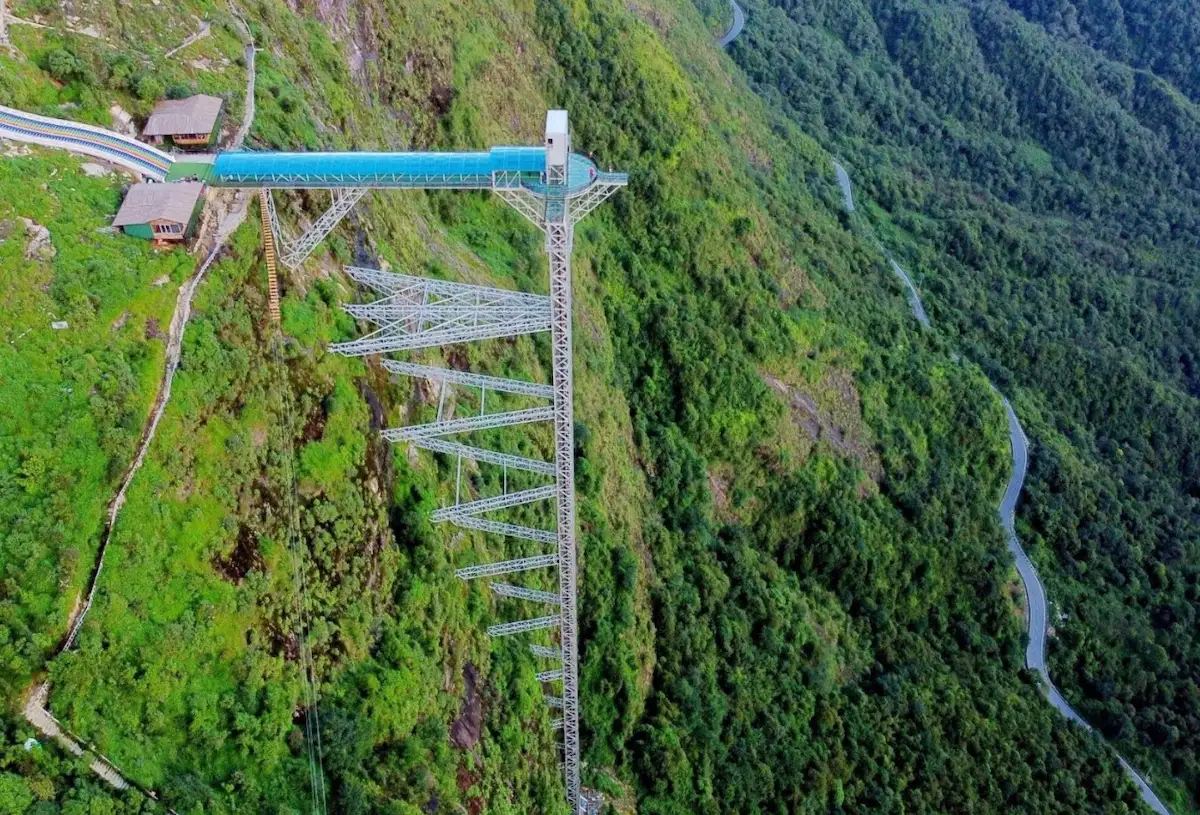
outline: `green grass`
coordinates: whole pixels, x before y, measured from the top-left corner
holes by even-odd
[[[172,165],[165,179],[167,181],[174,181],[182,178],[195,177],[202,181],[206,181],[210,178],[213,167],[212,163],[204,162],[175,161]]]
[[[20,579],[19,601],[2,606],[8,633],[3,684],[10,697],[41,665],[42,657],[65,631],[67,615],[91,568],[105,508],[129,459],[156,390],[164,357],[163,341],[145,337],[150,320],[166,330],[178,285],[193,269],[193,259],[182,253],[154,254],[147,244],[103,229],[116,210],[120,191],[118,178],[90,178],[79,170],[80,160],[61,152],[37,150],[26,156],[0,161],[0,219],[11,233],[0,245],[0,305],[5,313],[0,346],[0,374],[5,384],[0,410],[0,471],[6,474],[0,502],[0,568],[7,579]],[[50,227],[53,260],[26,259],[26,231],[19,217]],[[51,321],[67,321],[67,330],[52,330]]]

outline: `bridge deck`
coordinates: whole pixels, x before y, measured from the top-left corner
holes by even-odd
[[[213,186],[292,188],[349,188],[490,189],[498,184],[522,187],[538,194],[547,192],[541,176],[545,168],[545,147],[495,147],[485,152],[238,152],[225,152],[216,156],[209,182]],[[581,193],[597,180],[624,184],[625,174],[599,172],[591,160],[581,154],[571,154],[567,187],[568,197]]]

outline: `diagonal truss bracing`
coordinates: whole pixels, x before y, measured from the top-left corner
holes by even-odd
[[[530,651],[536,657],[557,660],[561,660],[561,651],[559,648],[537,645],[530,645]]]
[[[490,376],[390,359],[384,359],[383,364],[386,369],[395,373],[428,379],[439,383],[443,382],[520,395],[543,398],[553,398],[553,386],[543,384]]]
[[[494,593],[500,596],[553,605],[560,605],[560,599],[557,593],[549,592],[503,583],[492,582],[489,586]]]
[[[622,182],[618,183],[612,182],[598,181],[590,186],[582,195],[572,200],[570,208],[570,222],[572,226],[576,224],[618,190],[626,184]]]
[[[488,635],[494,637],[506,636],[544,629],[557,627],[560,623],[559,615],[552,615],[543,617],[517,621],[489,626],[487,630]]]
[[[549,298],[540,295],[391,273],[349,266],[346,271],[352,278],[385,294],[384,298],[373,303],[349,305],[345,309],[355,317],[372,321],[381,327],[373,333],[351,342],[332,345],[330,349],[350,356],[432,347],[469,341],[517,336],[549,330]]]
[[[297,268],[340,221],[352,210],[354,206],[367,192],[368,188],[343,188],[332,190],[333,199],[330,206],[306,232],[297,239],[288,241],[283,240],[272,196],[268,195],[268,206],[270,222],[276,241],[280,247],[280,261],[289,268]]]
[[[392,442],[407,441],[516,425],[545,421],[553,417],[552,408],[531,408],[520,410],[481,415],[398,428],[394,428],[383,431],[384,438]]]
[[[409,443],[419,448],[497,465],[516,470],[546,475],[554,475],[554,463],[446,441],[435,437],[417,436],[408,438]]]
[[[558,561],[557,554],[552,553],[488,564],[482,564],[456,570],[455,575],[464,581],[484,577],[491,577],[556,566]]]
[[[554,497],[557,489],[554,485],[544,486],[451,506],[434,511],[431,516],[432,522],[454,520],[459,516],[468,516],[522,505]]]
[[[459,527],[474,529],[487,532],[549,544],[557,541],[557,536],[554,532],[480,518],[473,515],[454,513],[447,516],[445,520]]]

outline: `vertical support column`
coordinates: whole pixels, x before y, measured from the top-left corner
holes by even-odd
[[[572,342],[572,280],[570,262],[573,234],[567,196],[569,137],[566,111],[548,111],[546,132],[546,174],[548,186],[545,217],[546,248],[549,258],[555,460],[557,504],[557,533],[560,599],[560,626],[562,669],[563,767],[567,798],[572,811],[578,811],[580,804],[580,765],[578,667],[576,513],[575,501]]]

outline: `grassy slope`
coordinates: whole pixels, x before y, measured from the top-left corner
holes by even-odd
[[[146,337],[149,322],[165,327],[170,320],[177,285],[193,270],[193,259],[181,253],[154,255],[147,244],[102,231],[119,203],[120,176],[90,178],[79,169],[79,161],[61,154],[39,152],[0,161],[0,219],[10,234],[0,245],[4,320],[0,372],[5,382],[2,413],[0,532],[4,555],[0,562],[10,599],[4,604],[5,696],[9,704],[65,632],[67,616],[84,586],[99,542],[105,509],[131,456],[154,397],[164,357],[164,341]],[[26,258],[27,235],[21,216],[49,228],[54,259]],[[53,320],[65,320],[70,328],[56,332],[50,325]]]

